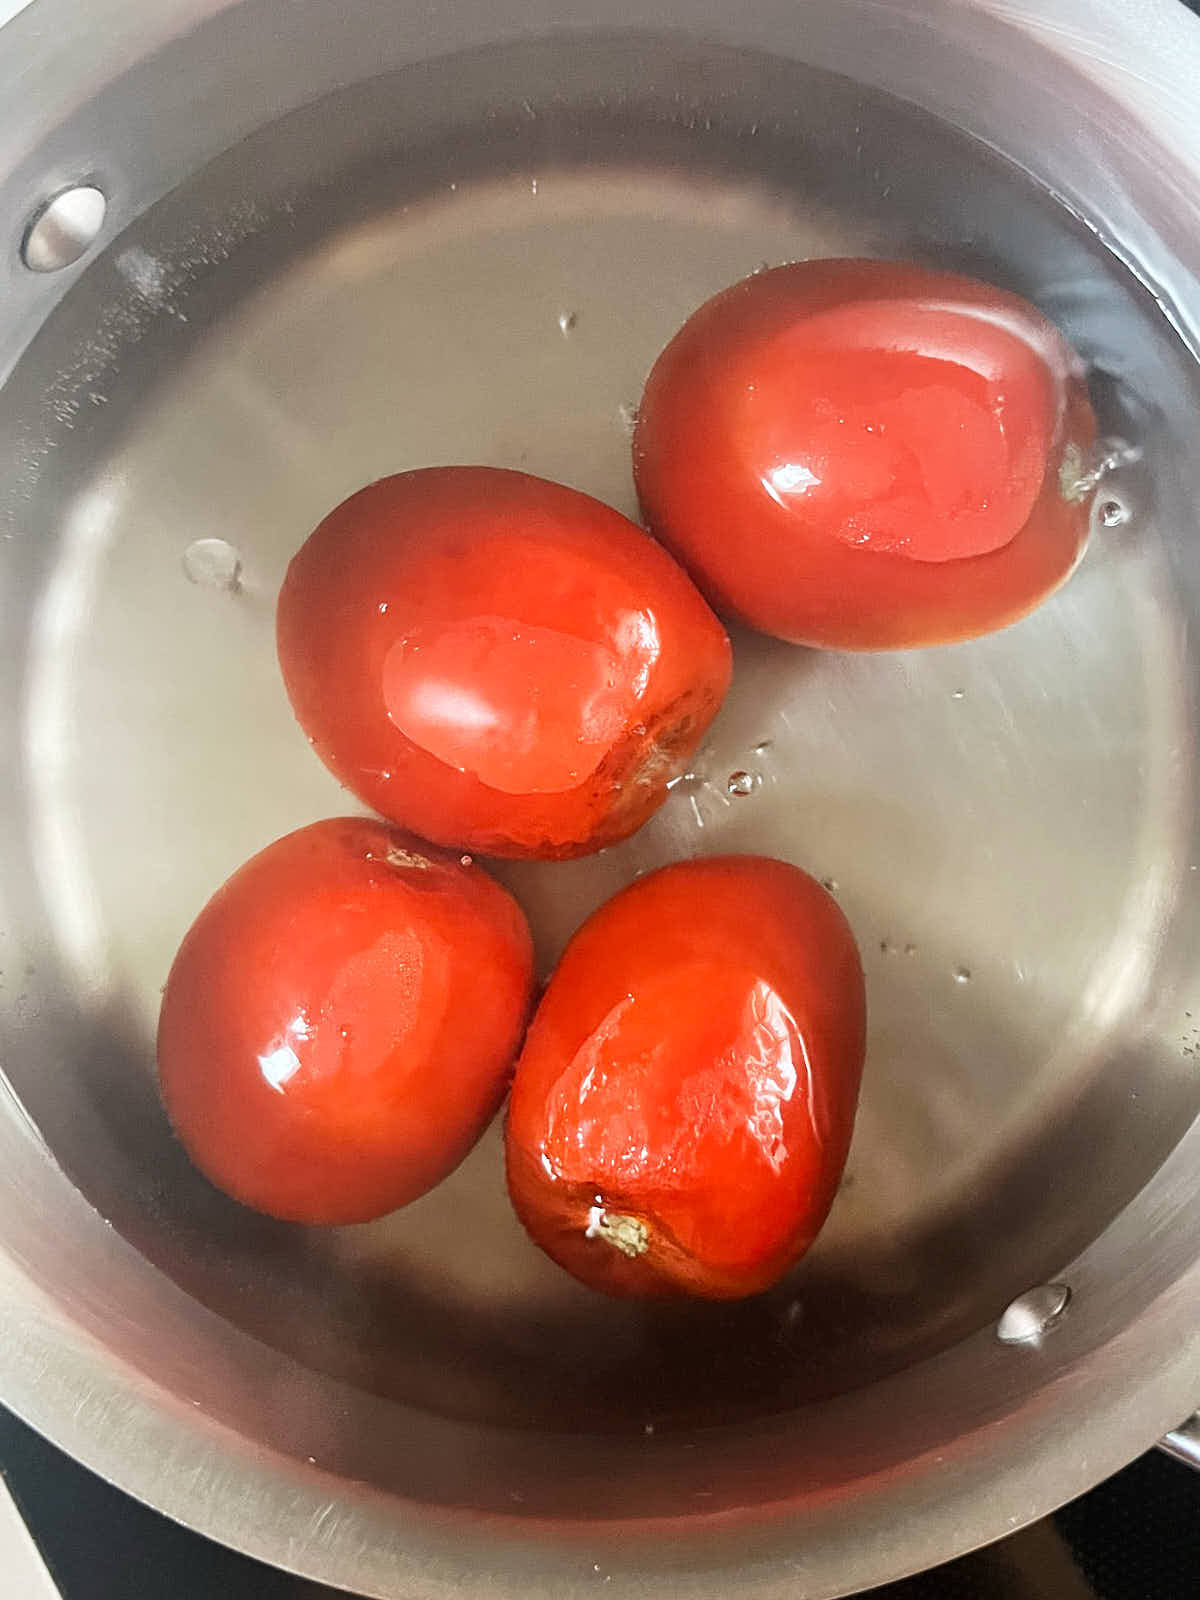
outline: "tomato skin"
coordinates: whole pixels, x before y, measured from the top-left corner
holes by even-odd
[[[968,278],[911,264],[862,260],[814,260],[765,271],[731,287],[698,309],[660,355],[646,384],[634,439],[635,480],[648,527],[685,563],[716,609],[787,641],[829,648],[886,649],[950,642],[999,628],[1027,613],[1071,574],[1090,531],[1087,497],[1064,495],[1062,482],[1094,443],[1095,425],[1079,361],[1057,330],[1023,299]]]
[[[587,495],[523,474],[480,466],[413,471],[379,481],[343,502],[318,527],[291,562],[276,611],[279,658],[293,708],[323,761],[362,800],[398,823],[438,842],[498,856],[559,858],[588,853],[631,834],[662,804],[670,779],[683,770],[725,695],[732,667],[725,632],[682,569],[629,520]]]
[[[467,1153],[500,1105],[527,1019],[532,989],[532,943],[517,902],[482,871],[370,818],[317,821],[273,843],[242,866],[204,907],[181,944],[164,989],[157,1043],[160,1088],[170,1120],[197,1167],[229,1195],[272,1216],[313,1225],[366,1221],[409,1203],[445,1177]]]
[[[531,1236],[552,1258],[585,1283],[615,1296],[738,1298],[769,1287],[807,1250],[829,1212],[849,1147],[865,1049],[865,1002],[861,964],[852,933],[836,903],[811,877],[789,864],[760,857],[729,856],[677,863],[637,881],[604,905],[573,937],[541,1000],[516,1069],[506,1128],[508,1183],[515,1209]]]

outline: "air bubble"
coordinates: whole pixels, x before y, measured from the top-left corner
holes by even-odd
[[[577,325],[578,319],[577,313],[571,309],[560,313],[557,319],[559,330],[564,337],[568,337],[574,330]]]
[[[825,877],[820,880],[822,888],[832,895],[838,893],[838,883],[836,879],[831,877]]]
[[[904,956],[911,957],[918,955],[918,947],[915,943],[909,942],[904,945]]]
[[[186,578],[197,585],[234,592],[241,588],[242,559],[238,550],[225,540],[217,538],[204,538],[192,542],[183,553],[182,563]]]
[[[638,413],[636,404],[629,402],[623,402],[617,405],[617,414],[621,424],[628,437],[632,438],[637,422]]]
[[[769,739],[764,739],[755,744],[753,748],[753,754],[758,757],[762,757],[768,754],[773,748],[773,741]]]
[[[460,856],[460,865],[464,867],[464,868],[469,867],[473,864],[473,857],[469,854],[464,854]]]
[[[952,699],[959,701],[965,699],[965,691],[962,689],[956,689],[952,691]]]
[[[969,983],[972,979],[972,973],[970,968],[964,965],[961,965],[953,971],[953,978],[956,983],[961,985]]]
[[[761,784],[760,775],[742,770],[737,770],[728,777],[726,784],[727,791],[731,796],[740,797],[746,797],[752,794]]]
[[[1114,499],[1107,499],[1099,505],[1097,514],[1100,525],[1106,528],[1113,528],[1125,524],[1129,519],[1129,511],[1121,502]]]
[[[378,603],[377,609],[380,615],[386,615],[389,610],[389,603],[386,601],[382,601]]]
[[[896,946],[888,939],[885,938],[880,940],[879,945],[880,953],[886,956],[896,953]]]

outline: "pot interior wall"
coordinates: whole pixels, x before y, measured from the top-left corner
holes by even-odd
[[[1189,621],[1200,383],[1155,303],[1091,231],[1012,165],[922,112],[829,73],[749,55],[620,36],[599,43],[542,42],[413,67],[327,97],[239,145],[131,225],[70,292],[0,393],[9,667],[2,686],[19,759],[5,770],[4,1062],[17,1095],[62,1167],[106,1219],[197,1299],[306,1366],[415,1407],[472,1421],[619,1432],[774,1416],[917,1362],[991,1322],[1015,1293],[1054,1274],[1135,1196],[1197,1113],[1196,1031],[1175,1004],[1164,952],[1191,874]],[[211,890],[252,850],[301,822],[356,807],[320,768],[290,717],[273,658],[272,600],[291,552],[340,496],[390,470],[463,459],[519,467],[572,483],[633,512],[627,429],[649,362],[696,303],[766,261],[857,253],[906,255],[967,270],[1031,296],[1088,359],[1102,427],[1143,452],[1110,483],[1126,522],[1101,529],[1072,583],[1023,624],[969,646],[867,658],[812,654],[738,633],[735,689],[695,768],[656,821],[625,846],[571,866],[501,868],[530,911],[547,967],[579,918],[634,873],[687,853],[748,848],[793,859],[834,884],[864,949],[872,1015],[860,1124],[841,1195],[819,1246],[778,1291],[740,1306],[647,1308],[592,1298],[539,1257],[508,1212],[496,1129],[448,1183],[409,1210],[369,1227],[318,1232],[278,1225],[225,1202],[192,1171],[168,1132],[154,1091],[153,1030],[160,988],[178,939]],[[184,556],[196,540],[225,540],[242,564],[238,591],[188,580]],[[748,797],[728,791],[737,769],[761,780]]]

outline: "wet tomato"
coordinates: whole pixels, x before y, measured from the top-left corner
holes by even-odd
[[[633,832],[663,802],[668,781],[683,768],[722,701],[732,668],[726,634],[685,573],[640,529],[609,507],[574,490],[519,473],[479,466],[412,471],[374,483],[337,507],[308,539],[291,564],[279,599],[276,634],[284,678],[298,719],[330,769],[371,807],[432,839],[500,856],[557,858],[587,853]]]
[[[1026,301],[977,281],[911,264],[861,260],[814,260],[763,272],[719,294],[696,312],[661,354],[647,382],[635,435],[635,477],[649,528],[683,560],[715,606],[772,635],[813,646],[868,649],[926,645],[969,637],[1006,625],[1031,609],[1070,574],[1084,547],[1090,521],[1082,470],[1096,431],[1079,361],[1058,332]]]
[[[274,1216],[307,1223],[350,1223],[382,1215],[417,1198],[454,1168],[475,1142],[502,1100],[529,1011],[532,977],[531,939],[523,915],[511,896],[480,870],[372,819],[335,819],[315,823],[278,840],[246,863],[207,903],[180,946],[165,988],[158,1031],[159,1082],[170,1119],[197,1166],[232,1197]]]
[[[601,908],[572,939],[545,992],[518,1063],[507,1122],[508,1181],[516,1211],[536,1242],[577,1278],[612,1295],[735,1297],[765,1289],[801,1255],[818,1233],[837,1188],[851,1136],[864,1052],[865,1006],[861,966],[853,936],[838,906],[812,878],[789,864],[757,857],[719,857],[675,864],[634,883]]]

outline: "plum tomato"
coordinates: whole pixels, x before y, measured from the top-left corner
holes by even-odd
[[[634,439],[635,478],[647,526],[684,562],[714,605],[760,630],[793,642],[831,648],[882,649],[950,642],[999,628],[1027,613],[1071,573],[1090,530],[1084,466],[1096,429],[1079,360],[1056,329],[1025,300],[972,279],[912,264],[867,260],[812,260],[761,272],[719,294],[697,310],[659,356],[646,385]]]
[[[323,521],[292,560],[276,612],[278,652],[292,707],[320,756],[342,782],[383,815],[436,841],[498,856],[560,858],[592,852],[635,831],[664,800],[668,783],[686,764],[725,695],[732,665],[724,630],[681,568],[646,534],[618,512],[575,490],[524,474],[484,466],[410,471],[376,482],[343,502]]]
[[[865,1006],[862,970],[853,934],[837,904],[811,877],[789,864],[759,857],[729,855],[674,864],[635,882],[596,912],[571,940],[535,1014],[514,1078],[506,1131],[508,1183],[515,1210],[536,1243],[582,1282],[614,1295],[737,1298],[768,1288],[806,1251],[826,1217],[840,1179],[851,1136],[864,1054]]]
[[[286,1220],[328,1224],[367,1221],[414,1200],[448,1174],[472,1147],[503,1099],[531,1004],[532,948],[527,924],[515,900],[481,870],[373,819],[323,820],[283,837],[244,864],[206,904],[182,942],[164,991],[156,1045],[161,1091],[170,1120],[196,1165],[220,1188],[249,1206]]]

